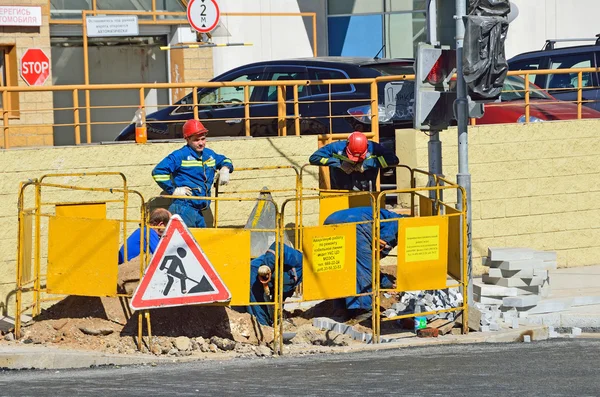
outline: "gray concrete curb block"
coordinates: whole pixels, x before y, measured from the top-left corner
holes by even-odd
[[[350,336],[352,339],[370,344],[373,343],[373,337],[371,333],[365,333],[358,331],[351,326],[343,323],[340,323],[334,320],[327,318],[319,317],[321,318],[313,318],[313,326],[319,329],[327,331],[333,331],[342,334]],[[380,343],[389,343],[398,340],[397,338],[392,338],[381,336],[380,339]]]

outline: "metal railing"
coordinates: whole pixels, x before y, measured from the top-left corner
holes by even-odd
[[[319,135],[322,143],[347,137],[346,131],[340,131],[339,122],[344,119],[354,127],[360,124],[346,111],[352,107],[369,105],[370,125],[363,123],[359,127],[370,133],[369,137],[379,141],[381,125],[379,121],[379,106],[383,102],[380,90],[385,82],[414,80],[414,75],[353,79],[224,82],[68,85],[32,87],[0,87],[3,103],[9,103],[8,98],[11,93],[20,92],[22,102],[24,96],[36,93],[53,93],[55,103],[58,95],[62,95],[61,105],[36,105],[37,109],[20,109],[20,120],[14,120],[10,107],[2,108],[3,148],[10,148],[11,129],[35,129],[39,127],[52,127],[55,131],[55,140],[61,128],[72,128],[73,144],[93,143],[93,129],[121,128],[130,124],[135,109],[141,107],[149,113],[151,109],[177,108],[181,110],[180,116],[175,110],[170,112],[171,120],[156,120],[175,132],[185,120],[193,117],[209,123],[221,121],[230,125],[244,121],[239,135],[252,136],[287,136],[291,129],[295,135],[309,133]],[[508,102],[488,103],[485,107],[523,106],[525,123],[529,123],[532,110],[531,86],[530,78],[536,75],[577,74],[577,88],[549,88],[553,92],[576,91],[577,98],[571,102],[577,105],[576,113],[572,117],[577,119],[595,117],[588,112],[583,115],[583,106],[594,104],[597,100],[583,99],[584,90],[594,90],[600,87],[584,86],[584,73],[598,73],[596,68],[510,71],[509,76],[524,76],[524,88],[510,91],[523,94],[523,104]],[[191,90],[186,104],[148,103],[146,96],[150,90],[169,90],[174,89]],[[89,104],[88,97],[93,94],[111,92],[122,97],[126,94],[136,99],[124,104],[104,103]],[[224,107],[235,107],[240,109],[236,118],[225,118],[212,114],[207,118],[205,111],[212,113]],[[26,123],[43,112],[53,112],[53,123]],[[267,87],[276,88],[270,98],[263,94],[259,101],[251,96],[254,90],[270,91]],[[327,108],[327,113],[314,115],[301,111],[305,107],[318,107]],[[326,86],[320,94],[301,95],[301,89]],[[223,89],[235,89],[238,97],[222,100]],[[339,91],[343,91],[343,87],[353,87],[347,94],[355,93],[361,88],[362,95],[340,97]],[[536,103],[536,107],[541,108],[566,101],[545,100]],[[274,107],[260,115],[256,114],[260,106]],[[212,89],[213,100],[209,98],[206,89]],[[58,118],[68,119],[67,122],[56,122]],[[117,118],[110,112],[122,114]],[[265,126],[267,130],[256,130]],[[96,113],[105,113],[98,117]]]

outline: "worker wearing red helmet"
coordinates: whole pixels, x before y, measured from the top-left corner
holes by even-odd
[[[379,169],[399,164],[399,159],[392,151],[373,141],[369,141],[362,132],[353,132],[346,141],[337,141],[324,146],[310,156],[309,162],[314,165],[325,165],[330,167],[331,189],[367,191],[375,189]]]
[[[183,136],[188,144],[170,154],[159,163],[152,171],[152,175],[157,184],[170,195],[181,197],[174,200],[169,208],[170,213],[180,215],[188,227],[206,227],[203,212],[209,208],[210,202],[206,200],[193,200],[185,199],[184,196],[210,197],[215,175],[219,171],[219,184],[223,185],[229,183],[229,175],[234,169],[232,161],[224,155],[218,154],[206,147],[206,136],[208,131],[199,120],[192,119],[185,122],[183,129]]]

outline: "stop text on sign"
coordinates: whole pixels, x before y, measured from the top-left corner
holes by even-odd
[[[30,61],[28,62],[23,62],[22,65],[22,73],[28,74],[30,73],[41,74],[47,72],[49,69],[49,62],[45,61],[41,62],[36,62]]]

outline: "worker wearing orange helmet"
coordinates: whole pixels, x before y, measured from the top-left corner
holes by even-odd
[[[309,162],[314,165],[324,165],[329,166],[330,171],[331,189],[367,191],[375,189],[379,169],[399,164],[399,159],[392,151],[373,141],[369,141],[363,133],[357,131],[350,134],[347,141],[337,141],[324,146],[310,156]]]
[[[193,200],[185,199],[184,196],[210,197],[215,175],[219,171],[219,184],[223,185],[229,182],[230,172],[233,172],[234,168],[231,160],[225,156],[217,153],[206,147],[206,136],[208,131],[199,120],[192,119],[185,122],[183,129],[183,136],[188,144],[170,154],[159,163],[152,171],[152,175],[157,184],[170,195],[181,197],[174,200],[169,209],[170,213],[180,215],[188,227],[206,227],[203,211],[208,209],[210,202],[206,200]]]

